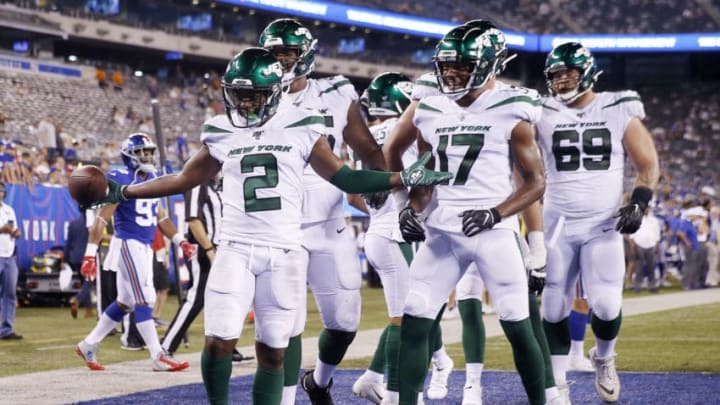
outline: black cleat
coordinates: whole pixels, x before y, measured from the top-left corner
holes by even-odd
[[[240,362],[245,361],[252,360],[255,358],[252,356],[245,356],[236,349],[233,349],[232,357],[232,361],[235,362]]]
[[[305,373],[301,379],[301,386],[308,395],[312,404],[315,405],[334,405],[330,391],[334,381],[331,379],[327,387],[324,388],[317,386],[313,378],[314,370],[311,369]]]

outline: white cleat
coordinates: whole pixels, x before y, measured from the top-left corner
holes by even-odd
[[[595,370],[595,385],[597,393],[602,400],[610,403],[618,401],[620,392],[620,382],[615,365],[615,355],[604,358],[596,357],[596,348],[592,348],[589,353],[592,364]]]
[[[454,363],[451,358],[447,357],[451,362],[443,368],[437,368],[434,364],[433,367],[431,378],[427,392],[428,399],[443,399],[447,396],[448,392],[447,386],[449,377],[454,367]]]
[[[373,381],[369,378],[367,378],[364,374],[355,381],[352,387],[353,394],[361,398],[364,398],[375,404],[381,404],[385,393],[385,387],[382,381]]]
[[[592,363],[589,359],[583,356],[578,356],[571,355],[569,358],[569,366],[568,371],[589,372],[593,372],[594,370]]]
[[[467,385],[464,387],[462,405],[482,405],[482,387],[479,383],[476,385]]]
[[[423,394],[421,391],[418,395],[417,405],[425,405],[424,401]]]

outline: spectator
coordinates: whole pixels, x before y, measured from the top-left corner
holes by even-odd
[[[113,83],[113,87],[116,92],[121,92],[125,83],[125,80],[120,70],[116,69],[117,70],[114,70],[112,74],[111,79]]]
[[[3,201],[6,195],[5,184],[0,181],[0,223],[5,224],[0,227],[0,309],[2,325],[0,323],[0,339],[5,340],[18,340],[23,338],[22,335],[15,333],[13,328],[16,315],[16,309],[17,301],[16,292],[18,276],[18,269],[15,254],[15,240],[21,236],[20,230],[16,226],[16,217],[14,209]]]
[[[54,158],[57,154],[57,150],[56,129],[52,117],[49,113],[43,120],[41,120],[38,126],[38,145],[46,151],[48,160]]]
[[[79,217],[70,222],[68,229],[68,235],[64,249],[64,255],[74,274],[80,274],[80,270],[87,242],[89,232],[86,223],[86,211],[81,208]],[[70,299],[71,317],[76,318],[80,306],[85,309],[85,318],[96,317],[92,307],[91,294],[92,282],[83,278],[82,285],[78,294]]]
[[[106,90],[108,86],[107,78],[107,74],[105,70],[100,66],[98,66],[100,65],[96,66],[96,72],[95,76],[98,82],[98,86],[103,90]]]

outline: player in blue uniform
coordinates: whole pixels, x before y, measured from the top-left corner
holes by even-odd
[[[97,354],[99,343],[122,319],[127,312],[134,311],[138,329],[150,352],[154,371],[179,371],[188,367],[189,363],[176,361],[162,350],[152,317],[152,308],[156,297],[153,282],[152,250],[151,245],[157,227],[168,237],[181,247],[186,260],[195,255],[195,247],[184,239],[156,199],[130,199],[105,206],[101,208],[91,229],[81,271],[85,278],[94,279],[97,271],[96,256],[98,244],[108,220],[113,216],[116,232],[111,241],[108,254],[104,263],[105,267],[117,271],[118,298],[106,308],[92,332],[76,346],[75,350],[91,370],[104,370],[103,366],[98,363]],[[125,185],[136,184],[155,178],[154,155],[156,147],[148,135],[141,133],[136,133],[129,136],[120,149],[125,168],[108,172],[106,176],[112,181]]]

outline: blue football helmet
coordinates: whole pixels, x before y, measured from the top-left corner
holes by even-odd
[[[135,133],[130,135],[123,143],[121,149],[121,156],[124,164],[132,171],[139,170],[146,173],[151,173],[155,171],[155,157],[156,145],[148,135],[144,133]]]

